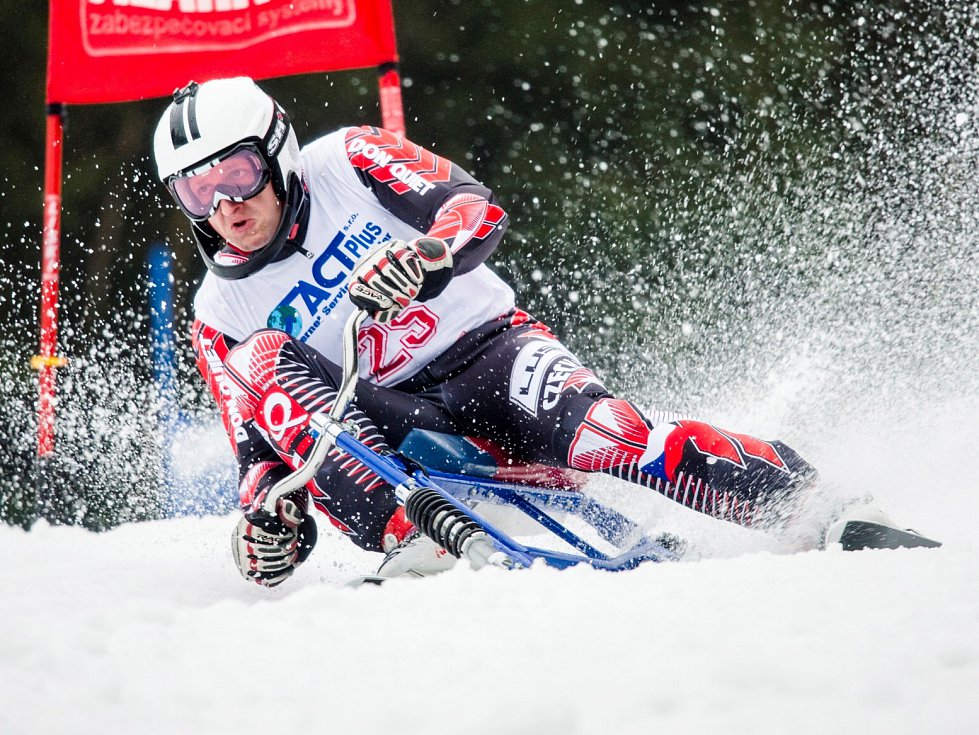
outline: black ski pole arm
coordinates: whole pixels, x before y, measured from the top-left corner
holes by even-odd
[[[342,341],[343,364],[342,369],[341,384],[338,390],[337,398],[329,413],[329,418],[340,424],[350,404],[354,399],[358,379],[359,365],[359,359],[358,338],[360,327],[367,316],[366,312],[361,309],[356,309],[349,317],[344,326]]]

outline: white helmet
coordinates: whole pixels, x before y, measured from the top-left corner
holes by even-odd
[[[238,77],[191,84],[174,92],[174,99],[160,120],[154,135],[154,151],[159,176],[189,219],[200,251],[209,269],[221,278],[236,279],[250,275],[279,257],[286,242],[301,242],[308,216],[307,194],[302,172],[297,137],[285,111],[250,78]],[[232,264],[216,262],[215,257],[226,244],[206,221],[215,208],[206,213],[190,211],[180,197],[175,182],[183,177],[198,174],[231,155],[246,148],[257,153],[267,168],[265,182],[271,180],[275,194],[284,203],[282,218],[276,233],[268,244],[247,258],[221,259]],[[256,195],[257,190],[242,198]]]

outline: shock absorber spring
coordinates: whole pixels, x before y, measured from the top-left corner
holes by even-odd
[[[484,529],[476,520],[441,496],[438,492],[429,488],[418,488],[410,493],[405,502],[406,516],[416,527],[457,558],[462,556],[466,540],[478,533],[484,533]]]

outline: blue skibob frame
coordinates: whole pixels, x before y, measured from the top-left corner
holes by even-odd
[[[476,519],[493,541],[495,546],[515,562],[515,567],[528,567],[537,559],[557,568],[564,568],[584,562],[596,568],[611,571],[629,570],[646,561],[676,561],[676,555],[655,539],[643,538],[619,554],[612,556],[597,549],[551,515],[547,510],[569,513],[583,520],[607,542],[617,546],[639,533],[637,525],[617,511],[576,490],[565,490],[524,485],[434,470],[416,470],[410,474],[408,468],[391,456],[379,455],[346,432],[337,436],[335,446],[369,468],[396,488],[410,483],[436,491],[455,507]],[[469,507],[467,502],[485,502],[513,507],[521,511],[558,539],[572,547],[576,553],[571,553],[524,545]]]

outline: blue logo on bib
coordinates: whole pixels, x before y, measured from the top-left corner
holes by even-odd
[[[302,329],[302,318],[297,309],[291,306],[280,304],[269,315],[267,322],[268,328],[279,330],[287,333],[293,337],[298,337]]]

